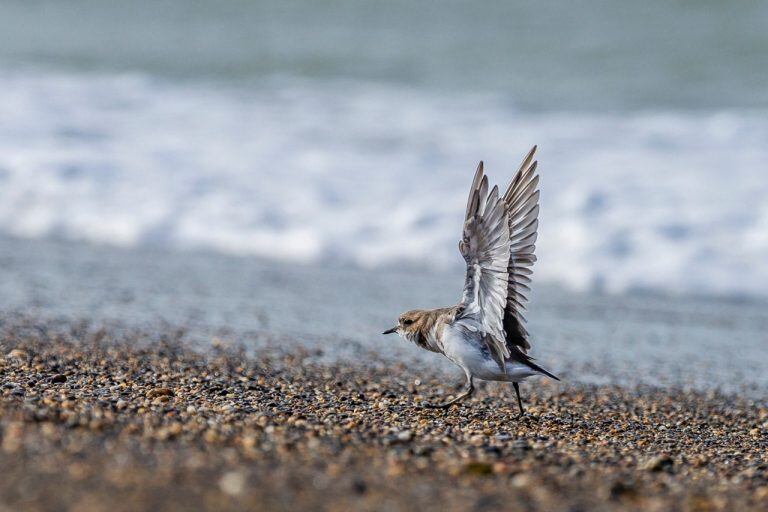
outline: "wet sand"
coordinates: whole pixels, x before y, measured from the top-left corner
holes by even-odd
[[[482,385],[473,400],[444,411],[419,408],[420,403],[441,401],[459,390],[461,382],[373,358],[356,366],[325,362],[311,351],[277,346],[250,356],[241,350],[215,347],[206,353],[192,352],[178,341],[178,332],[161,333],[162,343],[150,342],[138,334],[112,334],[75,325],[54,329],[30,325],[2,330],[0,341],[0,510],[223,510],[499,510],[768,510],[768,408],[765,402],[720,394],[647,387],[590,386],[541,380],[522,385],[528,414],[519,420],[512,388],[497,384]]]

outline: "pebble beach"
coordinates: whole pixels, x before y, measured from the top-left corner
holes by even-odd
[[[473,399],[447,410],[424,409],[423,403],[438,402],[459,391],[461,382],[379,359],[374,355],[357,365],[326,362],[312,350],[277,346],[250,353],[241,348],[216,345],[192,351],[172,329],[151,343],[139,332],[115,332],[74,323],[52,326],[17,320],[5,323],[0,343],[0,510],[300,510],[691,510],[768,510],[768,407],[764,401],[721,393],[643,386],[592,385],[538,380],[522,385],[527,414],[519,419],[512,389],[500,384],[483,384]]]

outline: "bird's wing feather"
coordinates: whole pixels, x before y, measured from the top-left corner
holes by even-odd
[[[488,181],[483,171],[483,162],[479,164],[470,190],[462,236],[459,247],[467,265],[465,284],[462,297],[455,320],[468,328],[479,330],[488,347],[501,368],[505,368],[504,361],[511,358],[525,362],[530,358],[521,356],[529,349],[528,334],[523,325],[525,319],[522,314],[529,289],[531,268],[536,259],[534,252],[537,235],[539,204],[538,177],[536,173],[537,162],[533,160],[535,145],[525,158],[505,193],[501,196],[496,186],[488,193]]]
[[[506,343],[503,321],[508,298],[508,272],[510,249],[510,226],[505,199],[500,194],[497,186],[488,193],[488,179],[483,173],[482,161],[478,167],[470,190],[462,238],[458,245],[467,265],[466,278],[461,302],[455,319],[470,329],[478,329],[500,366],[504,369],[504,360],[510,356]]]
[[[508,213],[510,240],[510,250],[507,271],[508,275],[507,298],[503,321],[506,337],[506,344],[511,351],[517,346],[524,354],[530,347],[527,330],[522,326],[525,320],[521,312],[527,299],[525,294],[529,289],[531,268],[536,260],[534,252],[537,236],[539,205],[538,177],[536,173],[537,163],[533,158],[536,150],[535,145],[525,157],[503,197]]]

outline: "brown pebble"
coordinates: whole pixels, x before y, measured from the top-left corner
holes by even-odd
[[[29,356],[28,353],[23,350],[19,349],[13,349],[7,353],[7,357],[15,359],[24,360],[28,359]]]
[[[154,398],[162,396],[173,396],[174,392],[170,388],[164,387],[152,389],[146,393],[147,398]]]
[[[465,465],[464,472],[471,475],[481,475],[481,476],[493,474],[493,467],[491,464],[482,462],[472,462]]]
[[[642,465],[642,469],[653,472],[664,471],[671,471],[674,464],[673,460],[670,456],[666,454],[662,454],[654,457],[648,460]]]

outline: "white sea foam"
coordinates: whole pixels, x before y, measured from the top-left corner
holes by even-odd
[[[578,289],[596,287],[619,290],[636,287],[682,291],[766,294],[768,287],[768,115],[762,111],[640,111],[617,113],[520,111],[498,96],[439,95],[418,89],[344,82],[322,84],[283,79],[255,84],[250,88],[162,82],[145,76],[2,72],[0,76],[0,232],[23,237],[56,237],[127,246],[155,243],[180,248],[199,248],[299,262],[329,260],[375,267],[403,262],[448,266],[460,262],[456,247],[467,187],[477,161],[484,158],[490,178],[506,182],[529,147],[537,142],[542,180],[542,208],[537,275],[544,280],[562,282]]]

